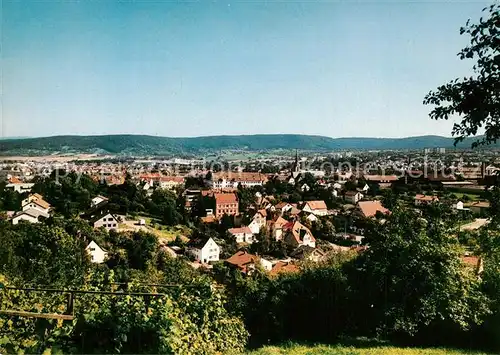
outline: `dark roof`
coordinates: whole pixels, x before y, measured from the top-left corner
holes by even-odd
[[[191,248],[195,248],[199,249],[203,248],[210,238],[208,237],[204,237],[206,238],[200,238],[192,239],[188,242],[187,246]]]
[[[84,212],[81,216],[81,218],[91,220],[89,219],[93,219],[96,215],[100,215],[109,213],[109,208],[108,206],[109,202],[108,200],[104,200],[99,203],[93,207]]]
[[[117,219],[118,218],[109,212],[104,212],[104,213],[93,216],[89,221],[93,224],[102,218],[108,215],[111,215],[116,221]]]

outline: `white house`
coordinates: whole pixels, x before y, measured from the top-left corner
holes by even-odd
[[[32,201],[22,205],[22,210],[25,211],[30,209],[34,209],[39,210],[39,211],[45,213],[43,214],[48,214],[50,210],[50,204],[43,200],[34,200]]]
[[[364,198],[363,194],[357,191],[347,191],[345,194],[345,199],[353,204],[357,204],[357,203]]]
[[[10,183],[5,186],[5,187],[13,190],[21,194],[26,192],[30,192],[32,187],[34,186],[34,183],[30,183],[19,182],[15,183]]]
[[[253,234],[258,234],[262,228],[264,228],[266,224],[266,220],[267,212],[266,210],[259,210],[253,217],[252,221],[250,222],[248,226]]]
[[[36,209],[44,213],[48,214],[50,210],[51,205],[42,198],[44,197],[37,193],[33,194],[31,194],[25,199],[21,203],[23,212],[24,211],[30,209]]]
[[[236,228],[232,228],[228,230],[228,233],[235,239],[237,243],[246,243],[250,244],[254,242],[254,237],[252,232],[250,228],[245,226],[245,227]]]
[[[92,263],[103,263],[107,257],[107,252],[103,249],[96,243],[93,241],[91,241],[85,250],[89,255]]]
[[[212,188],[215,189],[236,188],[240,185],[244,187],[249,187],[262,186],[267,180],[267,176],[263,174],[256,172],[224,172],[213,173],[211,180],[207,181],[208,185]]]
[[[103,227],[107,230],[109,231],[113,229],[117,229],[118,227],[118,222],[117,218],[110,213],[107,213],[107,214],[95,217],[91,222],[92,223],[94,228],[98,228]]]
[[[91,199],[91,204],[90,208],[95,207],[101,203],[105,201],[109,201],[107,200],[109,199],[103,196],[99,195]]]
[[[311,213],[305,218],[311,222],[316,222],[318,219],[318,217],[312,213]]]
[[[282,217],[278,217],[272,221],[270,221],[271,230],[273,238],[277,241],[281,240],[283,237],[283,226],[284,226],[289,222]]]
[[[320,200],[316,201],[307,201],[304,206],[302,210],[309,213],[313,214],[317,216],[324,216],[328,214],[328,210],[326,205],[324,201]]]
[[[12,219],[12,223],[15,225],[19,223],[21,221],[26,221],[32,223],[38,223],[39,221],[39,217],[48,218],[49,214],[37,209],[29,208],[27,209],[19,212],[14,215]]]
[[[285,243],[293,247],[297,247],[301,245],[306,245],[315,248],[316,246],[316,241],[310,230],[299,222],[290,222],[283,226],[284,238]]]
[[[194,256],[196,260],[202,263],[206,263],[215,261],[219,261],[220,248],[211,237],[207,241],[199,240],[192,240],[188,246],[188,252]]]

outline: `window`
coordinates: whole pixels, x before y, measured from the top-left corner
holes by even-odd
[[[90,251],[95,251],[95,248],[89,248]]]

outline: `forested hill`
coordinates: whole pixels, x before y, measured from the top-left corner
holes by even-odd
[[[75,153],[102,153],[140,155],[181,153],[192,154],[225,150],[243,150],[252,151],[282,149],[295,149],[317,151],[354,149],[369,150],[400,149],[417,149],[441,147],[449,148],[453,146],[454,139],[440,136],[425,136],[402,138],[333,138],[322,136],[291,134],[263,134],[256,135],[210,136],[202,137],[180,138],[164,137],[141,135],[112,135],[90,136],[59,136],[36,138],[12,139],[0,140],[0,154],[22,154]],[[459,147],[470,147],[472,139],[459,145]]]

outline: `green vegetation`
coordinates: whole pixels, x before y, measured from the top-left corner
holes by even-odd
[[[269,346],[253,351],[247,353],[250,355],[315,355],[400,355],[482,355],[486,353],[472,351],[438,348],[408,348],[387,346],[363,347],[336,345],[332,346],[324,345],[308,346],[302,345],[291,344],[281,347],[273,346]]]
[[[431,118],[438,120],[442,119],[447,120],[456,116],[461,117],[461,121],[454,124],[452,133],[456,138],[456,143],[460,142],[469,137],[474,136],[484,127],[485,132],[484,136],[474,139],[473,146],[496,143],[500,136],[500,99],[498,95],[500,91],[500,67],[498,63],[500,54],[500,29],[499,25],[500,19],[500,4],[492,4],[483,10],[485,16],[477,23],[468,23],[460,29],[460,33],[470,36],[470,44],[458,53],[460,60],[469,59],[475,60],[473,76],[453,80],[439,87],[425,97],[424,103],[435,106],[430,114]]]

